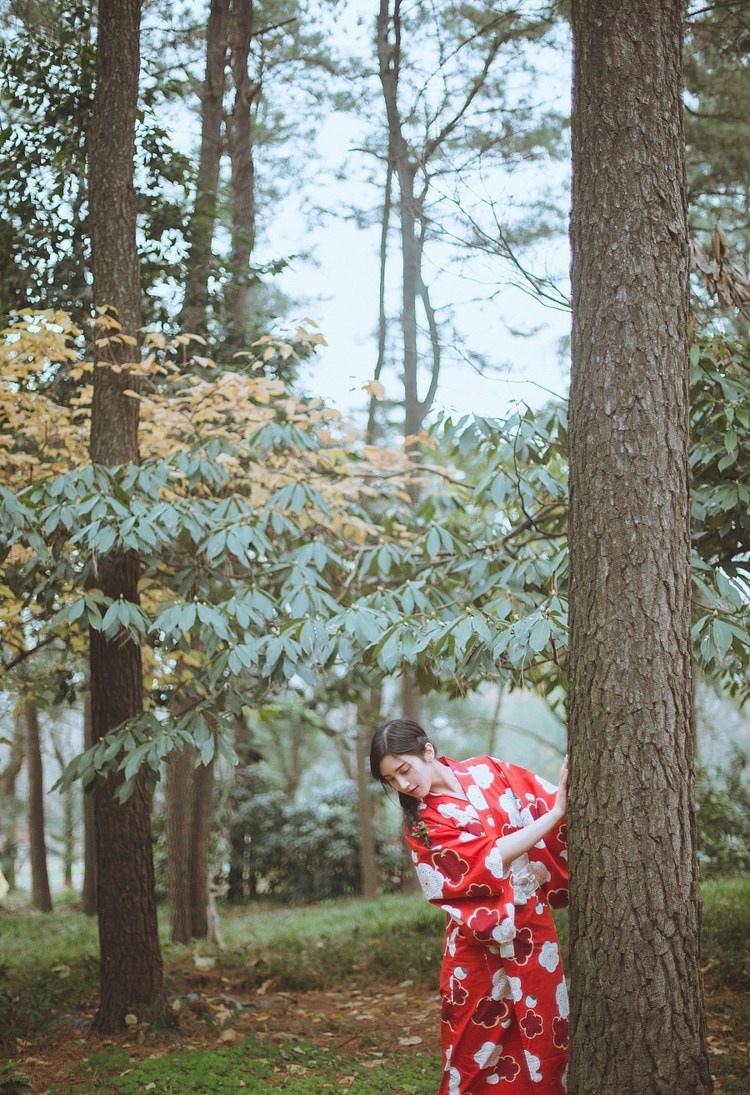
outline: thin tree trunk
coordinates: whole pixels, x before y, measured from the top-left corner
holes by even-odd
[[[140,0],[99,0],[95,95],[89,137],[89,189],[94,305],[114,308],[125,335],[136,344],[114,343],[98,348],[99,358],[94,374],[91,426],[91,461],[109,466],[138,461],[138,401],[124,393],[138,387],[137,377],[126,368],[116,372],[108,363],[120,366],[137,359],[137,344],[141,323],[141,293],[136,241],[136,198],[133,179],[134,131],[138,95],[140,14]],[[166,1013],[157,923],[150,823],[151,799],[143,778],[137,779],[133,795],[122,805],[113,797],[122,777],[111,777],[94,793],[97,864],[97,899],[101,960],[101,1001],[93,1026],[101,1034],[123,1029],[125,1015],[132,1012],[151,1023]],[[90,680],[93,742],[142,711],[142,673],[140,648],[124,631],[110,640],[93,628],[90,634]],[[133,553],[114,552],[98,560],[97,583],[107,597],[138,602],[139,560]]]
[[[573,214],[573,362],[570,428],[571,495],[570,502],[570,823],[572,1032],[569,1095],[699,1095],[710,1091],[700,968],[700,913],[693,802],[694,738],[691,702],[688,453],[688,251],[681,109],[681,3],[677,0],[631,0],[618,4],[574,0]]]
[[[0,858],[0,866],[8,884],[9,892],[13,892],[16,887],[16,859],[18,848],[16,826],[17,805],[16,794],[16,782],[25,758],[25,729],[22,709],[18,709],[14,721],[14,726],[10,757],[6,766],[0,773],[0,818],[2,822],[2,836]]]
[[[191,936],[191,883],[190,860],[194,763],[196,749],[187,746],[180,750],[172,752],[167,759],[166,776],[165,832],[167,859],[168,891],[170,914],[171,938],[173,942],[189,943]]]
[[[376,858],[370,787],[371,783],[369,768],[369,746],[375,723],[378,719],[382,696],[381,689],[372,688],[367,699],[359,702],[357,706],[357,759],[356,767],[358,798],[358,819],[362,897],[372,901],[378,895],[379,883]]]
[[[500,724],[500,718],[505,692],[504,687],[502,683],[498,683],[497,688],[498,689],[496,701],[488,734],[487,755],[495,757],[498,743],[498,732]]]
[[[229,341],[231,351],[246,349],[250,287],[250,259],[255,241],[255,173],[253,153],[253,116],[254,102],[260,91],[260,85],[251,80],[248,69],[249,52],[253,34],[254,5],[252,0],[232,0],[230,27],[230,60],[235,92],[235,96],[229,124],[229,150],[231,162],[232,222],[232,240],[230,262],[230,281],[227,290]]]
[[[214,776],[214,759],[207,764],[199,764],[193,771],[192,819],[191,824],[190,892],[191,934],[193,938],[207,938],[209,928],[208,910],[209,906],[209,845],[213,798]]]
[[[245,896],[246,835],[244,825],[236,822],[230,826],[229,835],[230,859],[228,875],[227,902],[241,902]]]
[[[90,916],[96,915],[96,851],[94,801],[92,791],[83,791],[84,844],[84,871],[82,893],[82,910],[85,915]],[[93,743],[93,735],[91,709],[91,695],[88,688],[83,697],[83,726],[84,748],[88,749]]]
[[[63,872],[64,884],[67,889],[72,889],[73,881],[73,865],[75,857],[75,794],[72,786],[68,786],[61,791],[63,802],[63,819],[62,826]],[[65,758],[59,733],[53,729],[50,735],[55,758],[59,767],[60,775],[65,770],[66,764]]]
[[[378,350],[373,379],[379,381],[385,362],[386,340],[387,336],[386,293],[386,278],[388,237],[392,204],[392,191],[394,170],[392,154],[389,149],[389,155],[387,167],[379,252],[379,288],[378,311]],[[376,415],[378,400],[374,392],[369,398],[368,417],[365,435],[367,445],[375,444],[376,436]]]
[[[225,74],[230,0],[211,0],[206,42],[206,69],[201,101],[201,140],[196,200],[188,232],[190,244],[187,265],[185,295],[180,322],[182,330],[206,335],[208,296],[208,281],[210,273],[220,171],[222,137],[221,130],[226,79]]]
[[[52,906],[47,866],[45,830],[43,765],[41,754],[39,725],[37,708],[34,700],[26,699],[23,705],[23,714],[25,729],[28,788],[28,825],[30,860],[32,880],[32,906],[43,912],[51,912]]]

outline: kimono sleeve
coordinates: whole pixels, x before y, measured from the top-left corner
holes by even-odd
[[[502,861],[497,845],[498,837],[473,834],[458,826],[430,825],[425,827],[430,846],[409,832],[405,831],[405,839],[410,849],[422,891],[427,900],[447,913],[453,921],[461,925],[477,942],[488,945],[509,943],[514,935],[513,883],[511,873]]]
[[[502,761],[492,760],[500,770],[507,784],[520,801],[521,823],[528,824],[547,813],[554,806],[557,790],[555,785],[521,766]],[[541,886],[552,908],[568,905],[569,873],[567,859],[567,825],[564,817],[529,854],[533,859],[543,862],[549,871],[552,878]]]

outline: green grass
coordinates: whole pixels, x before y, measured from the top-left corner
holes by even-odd
[[[443,913],[416,895],[388,895],[369,903],[355,897],[288,909],[271,905],[225,906],[221,911],[222,929],[228,949],[221,954],[221,965],[240,965],[259,981],[273,975],[281,988],[326,988],[343,977],[378,974],[383,978],[432,977],[438,967]],[[52,915],[8,914],[0,916],[0,985],[42,978],[71,988],[94,977],[98,966],[97,921],[61,904]],[[704,958],[711,961],[720,983],[735,989],[747,984],[750,973],[746,940],[750,934],[750,882],[742,877],[708,881],[702,885]],[[187,959],[192,952],[213,953],[212,947],[198,940],[189,947],[169,942],[168,910],[159,908],[160,935],[166,966]],[[567,940],[567,917],[564,910],[555,914],[563,946]],[[330,960],[335,948],[335,966]]]
[[[329,989],[343,982],[363,985],[373,981],[413,979],[435,983],[439,967],[442,914],[417,895],[387,895],[371,903],[358,899],[330,901],[303,907],[256,906],[226,907],[220,912],[227,949],[217,958],[221,967],[241,969],[246,988],[271,979],[276,989],[293,990]],[[61,905],[50,915],[0,915],[0,1027],[17,1036],[53,1028],[55,1011],[73,1011],[96,995],[98,975],[96,921]],[[740,877],[709,881],[703,884],[703,958],[709,965],[706,981],[712,990],[724,987],[736,992],[747,986],[750,973],[746,941],[750,934],[750,882]],[[197,941],[191,948],[168,942],[168,910],[159,908],[159,922],[169,990],[170,970],[191,964],[191,950],[210,954],[213,948]],[[564,949],[567,941],[567,915],[564,911],[555,914]]]
[[[261,1095],[270,1089],[283,1091],[290,1095],[318,1095],[328,1090],[359,1095],[431,1095],[439,1081],[439,1062],[413,1057],[408,1060],[372,1057],[369,1068],[348,1058],[340,1059],[334,1050],[320,1049],[305,1041],[280,1046],[251,1037],[230,1047],[204,1050],[177,1051],[133,1062],[124,1048],[114,1047],[91,1054],[80,1068],[73,1088],[70,1084],[50,1087],[50,1095],[65,1095],[74,1091],[80,1095],[140,1095],[151,1091],[158,1095]]]
[[[728,988],[747,991],[750,986],[750,948],[747,943],[750,938],[750,881],[745,876],[712,880],[701,887],[703,906],[702,943],[704,961],[710,963],[711,981]]]

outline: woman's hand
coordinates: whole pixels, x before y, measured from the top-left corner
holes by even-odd
[[[561,817],[565,815],[567,806],[568,759],[567,754],[563,762],[560,773],[558,790],[552,811]]]

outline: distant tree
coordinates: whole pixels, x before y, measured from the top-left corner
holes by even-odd
[[[711,1091],[698,945],[700,916],[695,836],[690,593],[688,342],[688,235],[681,105],[681,4],[676,0],[632,0],[619,6],[576,0],[572,8],[574,43],[572,262],[573,292],[573,365],[570,406],[570,633],[569,676],[572,1037],[568,1089],[573,1095],[642,1095]]]
[[[38,711],[34,697],[28,694],[23,698],[22,715],[25,726],[28,784],[28,823],[30,860],[32,880],[32,906],[43,913],[53,911],[48,874],[44,800],[44,779]]]
[[[750,72],[746,63],[750,44],[750,11],[745,3],[734,0],[718,0],[710,4],[695,2],[688,6],[685,47],[685,117],[686,157],[691,234],[696,235],[705,246],[714,228],[720,226],[726,234],[733,252],[746,265],[750,255],[750,151],[746,138],[746,120],[750,111]]]

